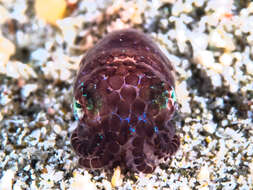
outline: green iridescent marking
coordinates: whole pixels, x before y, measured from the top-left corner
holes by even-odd
[[[163,92],[162,95],[162,101],[164,102],[165,100],[165,103],[164,103],[160,106],[162,110],[163,109],[166,108],[168,103],[168,96],[167,95],[169,94],[168,90],[167,90]]]
[[[167,90],[164,82],[162,82],[151,86],[150,85],[151,93],[150,91],[151,97],[151,103],[154,104],[158,105],[160,110],[168,108],[168,105],[171,100],[172,105],[174,105],[176,101],[176,96],[175,91],[173,87],[169,91]]]
[[[169,94],[168,90],[166,90],[164,89],[165,85],[165,83],[163,82],[159,83],[158,83],[154,85],[150,86],[151,91],[150,95],[151,93],[152,101],[151,99],[152,104],[154,104],[158,105],[160,110],[166,108],[168,103],[168,94]]]
[[[87,100],[86,107],[88,111],[92,111],[94,113],[98,113],[102,105],[102,103],[100,99],[96,96],[92,98],[88,98]]]
[[[176,101],[176,96],[174,88],[172,88],[171,98],[172,98],[175,103]]]
[[[87,109],[88,110],[90,111],[93,110],[94,107],[93,102],[91,99],[89,99],[87,105],[86,103]]]
[[[93,114],[94,114],[98,113],[101,107],[101,100],[100,96],[96,93],[97,85],[95,84],[89,84],[86,86],[83,85],[83,83],[81,83],[82,89],[82,97],[84,97],[86,103],[84,108]]]

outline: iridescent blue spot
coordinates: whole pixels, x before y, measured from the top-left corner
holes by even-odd
[[[129,124],[130,120],[130,117],[128,117],[125,119]]]
[[[172,90],[171,97],[174,101],[175,103],[176,101],[176,96],[174,88]]]
[[[143,120],[146,124],[146,115],[147,114],[143,113]]]
[[[99,135],[100,139],[103,139],[103,135]]]
[[[130,131],[133,132],[135,132],[135,129],[131,127],[130,126]]]
[[[159,132],[158,131],[158,127],[156,125],[154,128],[155,133]]]
[[[138,119],[140,122],[141,120],[144,121],[146,123],[147,122],[146,118],[146,114],[144,112],[143,115],[139,116]]]

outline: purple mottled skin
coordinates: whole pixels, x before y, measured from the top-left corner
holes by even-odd
[[[156,167],[160,162],[165,161],[173,155],[177,150],[180,143],[179,138],[175,133],[175,128],[170,121],[172,118],[175,108],[175,100],[173,68],[170,62],[153,41],[149,37],[142,33],[132,29],[126,29],[110,33],[89,50],[81,62],[79,71],[74,86],[74,112],[75,116],[78,121],[78,126],[74,131],[71,138],[72,145],[79,158],[79,164],[85,168],[94,169],[101,168],[110,169],[117,166],[137,172],[149,173],[153,172]]]

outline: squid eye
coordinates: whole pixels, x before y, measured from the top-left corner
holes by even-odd
[[[80,120],[83,116],[83,110],[81,105],[77,100],[73,99],[73,107],[75,120]]]

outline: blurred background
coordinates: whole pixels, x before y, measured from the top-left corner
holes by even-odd
[[[249,0],[133,0],[129,1],[116,0],[0,0],[0,190],[39,189],[124,189],[128,190],[157,189],[178,189],[182,190],[199,189],[253,189],[253,2]],[[107,33],[122,28],[135,28],[149,34],[169,58],[176,70],[176,92],[179,105],[178,113],[174,121],[181,139],[181,148],[169,163],[161,164],[153,174],[143,175],[129,173],[125,175],[116,172],[110,177],[103,171],[87,171],[77,166],[77,159],[70,145],[70,134],[77,125],[72,112],[72,85],[81,59],[85,52]]]

